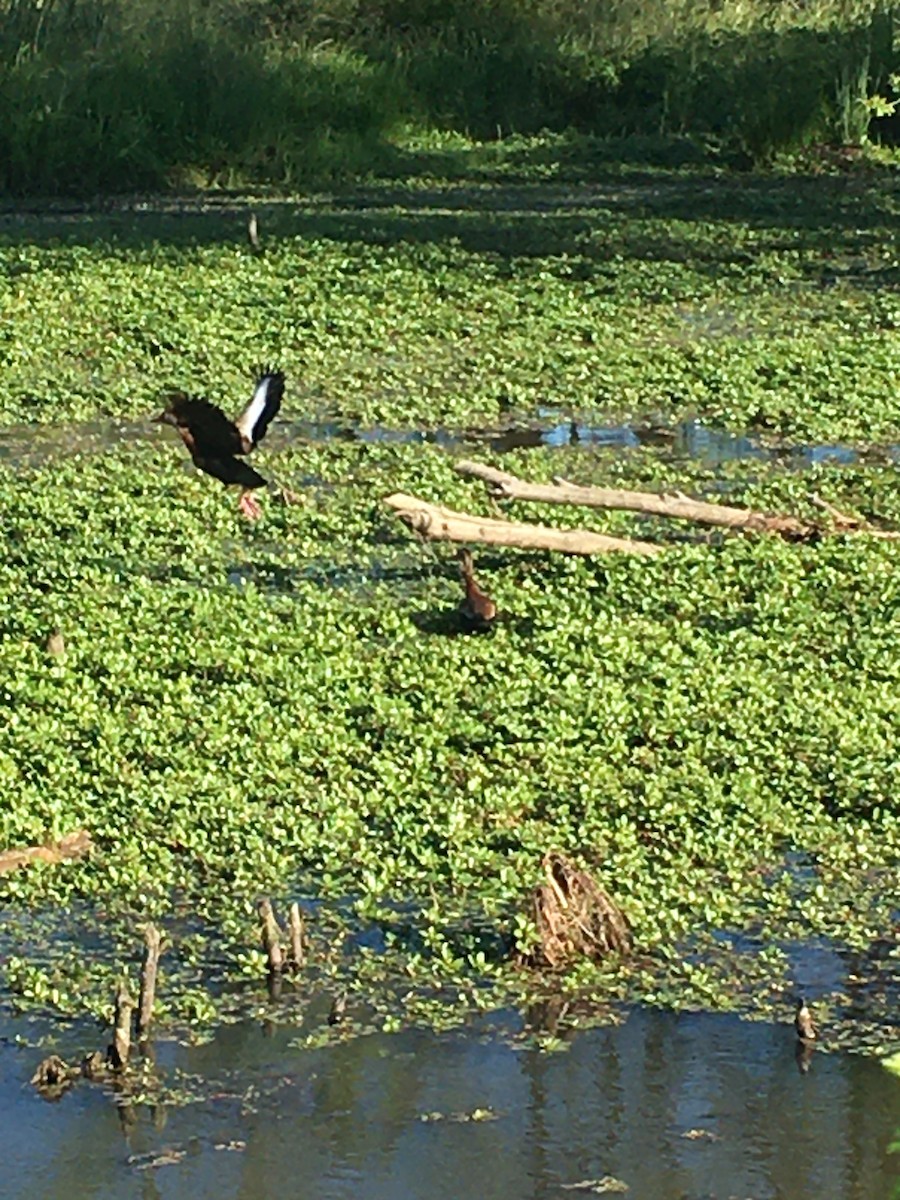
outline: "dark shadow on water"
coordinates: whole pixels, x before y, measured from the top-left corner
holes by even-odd
[[[429,561],[421,565],[389,566],[376,560],[351,563],[336,563],[321,560],[309,562],[305,567],[285,567],[273,562],[261,563],[246,561],[225,567],[225,577],[228,585],[239,588],[251,583],[259,588],[281,592],[293,592],[301,584],[310,582],[324,588],[347,589],[355,586],[366,588],[379,584],[396,584],[401,594],[408,590],[408,585],[418,584],[435,573],[435,564]]]
[[[485,628],[467,626],[461,617],[458,609],[450,608],[438,610],[425,610],[411,615],[411,621],[419,631],[430,636],[490,638],[502,629],[508,629],[521,636],[527,637],[533,635],[537,627],[533,618],[520,616],[506,611],[499,612],[493,623]]]
[[[430,636],[453,637],[468,636],[473,632],[464,628],[458,609],[452,608],[442,610],[426,610],[412,614],[410,619],[419,631]]]

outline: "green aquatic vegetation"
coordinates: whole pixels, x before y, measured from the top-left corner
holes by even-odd
[[[526,899],[550,847],[593,868],[629,914],[642,957],[637,968],[575,966],[560,983],[605,1005],[638,997],[715,1007],[746,1003],[746,980],[771,999],[790,986],[790,965],[766,945],[821,935],[861,950],[894,926],[900,830],[896,810],[900,587],[893,544],[858,536],[806,544],[702,534],[629,515],[504,504],[516,516],[663,540],[658,560],[584,560],[483,548],[477,574],[505,615],[488,638],[449,636],[460,592],[452,550],[412,539],[380,503],[394,489],[491,515],[498,506],[453,470],[455,456],[494,455],[485,445],[309,438],[305,421],[406,430],[641,417],[665,423],[692,412],[778,437],[852,439],[871,449],[857,463],[797,469],[790,455],[720,464],[685,458],[671,442],[616,452],[584,445],[514,451],[502,463],[521,475],[684,491],[814,517],[813,493],[884,526],[900,528],[895,469],[880,442],[896,438],[889,223],[896,200],[891,180],[867,181],[850,221],[841,189],[770,180],[718,181],[714,203],[702,184],[673,176],[631,193],[447,184],[266,207],[264,256],[245,253],[239,212],[131,213],[3,226],[0,412],[17,426],[0,434],[0,706],[0,845],[32,844],[84,826],[97,846],[88,861],[0,876],[6,910],[102,913],[103,943],[65,927],[32,946],[24,932],[5,947],[4,996],[17,1007],[103,1016],[117,976],[137,977],[140,919],[156,917],[169,933],[159,1019],[172,1029],[198,1031],[260,1003],[263,985],[253,903],[260,893],[306,901],[311,967],[291,991],[348,991],[369,1008],[338,1032],[304,1029],[313,1039],[410,1018],[436,1025],[541,987],[510,965],[510,952],[531,934]],[[273,487],[258,525],[242,523],[224,490],[192,469],[176,439],[146,421],[165,386],[197,387],[233,410],[248,388],[252,363],[275,358],[291,372],[283,419],[258,452],[261,472],[299,497],[285,506]],[[755,949],[691,955],[684,946],[722,929],[757,936]],[[47,635],[59,627],[66,654],[48,655]],[[842,275],[835,288],[814,286],[825,267]]]
[[[479,4],[354,3],[351,19],[344,0],[293,6],[237,0],[203,3],[163,0],[141,7],[110,0],[101,9],[80,0],[50,10],[38,0],[6,2],[0,38],[0,87],[8,100],[0,150],[0,186],[5,192],[90,195],[190,183],[205,187],[260,183],[291,187],[373,171],[402,176],[429,160],[468,153],[489,164],[523,157],[544,169],[587,133],[592,157],[623,155],[632,162],[768,162],[778,152],[846,165],[896,105],[892,84],[897,67],[893,10],[881,0],[849,4],[823,0],[797,7],[755,2],[716,7],[643,0],[625,5],[493,1]]]
[[[224,494],[190,470],[161,432],[147,438],[17,472],[0,481],[8,553],[1,569],[3,703],[10,717],[0,733],[3,842],[22,845],[84,825],[98,846],[91,860],[58,868],[36,867],[1,880],[8,903],[46,906],[101,901],[113,920],[114,949],[98,973],[66,954],[7,964],[6,987],[19,1003],[102,1013],[117,965],[136,973],[134,919],[148,913],[171,923],[173,907],[207,923],[168,963],[164,1016],[179,1028],[241,1010],[247,991],[218,993],[216,980],[260,978],[252,900],[260,891],[352,901],[330,915],[311,913],[314,971],[359,990],[389,1024],[396,1017],[398,972],[422,1000],[403,1007],[432,1023],[470,1010],[473,980],[485,981],[495,1002],[523,986],[506,965],[515,924],[546,848],[558,847],[596,868],[630,915],[641,949],[656,951],[702,929],[745,927],[830,935],[860,946],[888,927],[900,837],[894,807],[898,596],[891,544],[848,538],[795,547],[770,538],[673,545],[658,561],[584,561],[485,549],[478,570],[507,618],[488,639],[430,634],[421,618],[453,609],[459,594],[451,551],[414,543],[378,506],[379,497],[396,486],[478,509],[489,502],[452,471],[452,455],[425,446],[286,445],[266,461],[291,488],[301,476],[301,503],[283,508],[270,497],[258,526],[242,524]],[[724,968],[676,959],[646,980],[576,968],[570,987],[718,1006],[733,1003],[742,979]],[[779,502],[795,485],[744,463],[728,470],[734,495]],[[771,882],[788,845],[816,857],[815,879]],[[851,494],[886,486],[883,469],[853,468],[846,480]],[[628,461],[595,454],[591,468],[628,479]],[[46,632],[58,624],[67,640],[64,659],[45,654]],[[380,931],[380,953],[360,955],[353,942],[363,930]],[[550,473],[560,460],[547,450],[526,459],[532,475]],[[757,967],[769,987],[784,979],[784,962],[763,960]],[[681,462],[676,473],[688,491],[710,473]],[[596,529],[610,523],[601,513],[578,515]],[[654,474],[641,451],[633,475]],[[639,522],[621,514],[611,523],[632,530]]]
[[[756,427],[775,437],[886,440],[896,433],[894,382],[898,369],[895,255],[896,183],[890,175],[865,179],[849,197],[842,181],[666,173],[647,178],[600,174],[600,178],[537,185],[528,179],[435,180],[260,205],[266,252],[259,258],[246,249],[244,205],[147,205],[101,216],[0,221],[0,418],[7,422],[147,416],[157,408],[161,389],[186,386],[234,409],[247,390],[252,366],[276,359],[289,375],[288,408],[295,417],[425,428],[497,423],[505,409],[529,421],[540,407],[592,418],[696,415],[733,428]]]

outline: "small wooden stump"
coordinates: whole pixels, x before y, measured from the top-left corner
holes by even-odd
[[[66,654],[66,649],[64,637],[60,629],[56,628],[49,633],[46,644],[46,652],[50,657],[59,658],[64,658]]]
[[[631,947],[631,934],[627,920],[618,905],[589,873],[577,868],[561,854],[553,852],[546,855],[543,860],[546,882],[535,887],[532,898],[535,921],[539,936],[539,946],[523,959],[529,966],[558,969],[579,958],[586,957],[598,962],[615,953],[627,953]]]
[[[262,245],[259,230],[259,224],[257,214],[251,210],[248,218],[247,229],[247,238],[250,249],[253,254],[258,255],[262,253]]]
[[[140,1043],[146,1042],[153,1017],[159,960],[161,952],[162,940],[160,931],[152,924],[148,924],[144,930],[145,952],[141,975],[137,1025],[137,1035]]]
[[[334,1026],[339,1024],[343,1021],[346,1011],[348,998],[347,993],[342,991],[334,996],[331,1003],[327,1019],[330,1026]]]
[[[134,1009],[134,1001],[130,993],[126,982],[122,980],[117,990],[115,1002],[113,1040],[107,1051],[107,1062],[113,1070],[122,1071],[127,1069],[130,1052],[132,1016]]]
[[[66,1091],[73,1081],[73,1071],[59,1055],[50,1055],[39,1064],[30,1081],[37,1089],[45,1099],[56,1100]]]
[[[277,975],[282,971],[284,963],[284,956],[281,941],[281,931],[275,916],[271,900],[263,897],[258,904],[258,911],[261,922],[261,935],[270,974]]]
[[[289,912],[289,947],[288,966],[295,971],[303,967],[305,961],[304,928],[299,903],[293,902]]]
[[[98,1049],[83,1057],[81,1064],[81,1075],[86,1079],[90,1081],[95,1081],[104,1079],[107,1075],[106,1061],[103,1055]]]

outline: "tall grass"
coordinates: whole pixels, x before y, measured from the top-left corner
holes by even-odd
[[[156,187],[190,176],[201,182],[273,180],[288,184],[344,167],[356,170],[370,159],[399,118],[402,88],[387,66],[375,64],[346,44],[322,48],[273,36],[250,4],[195,0],[152,0],[135,5],[126,0],[44,0],[14,0],[3,41],[0,87],[6,119],[0,125],[0,188],[7,191],[80,192]]]
[[[140,0],[0,0],[0,189],[6,192],[90,192],[158,187],[182,182],[291,184],[384,165],[400,128],[452,130],[480,138],[572,128],[603,136],[681,133],[718,136],[757,159],[816,140],[860,141],[868,134],[872,96],[884,94],[889,76],[900,64],[897,13],[888,0],[808,0],[802,7],[769,0],[671,0]]]

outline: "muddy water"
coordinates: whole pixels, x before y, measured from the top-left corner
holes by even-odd
[[[38,1051],[0,1046],[0,1109],[4,1131],[0,1193],[7,1200],[56,1200],[60,1197],[270,1200],[534,1200],[618,1193],[643,1200],[770,1200],[883,1200],[900,1195],[900,1158],[888,1150],[900,1127],[900,1081],[871,1059],[816,1051],[805,1074],[797,1068],[792,1029],[712,1015],[673,1015],[639,1010],[620,1026],[577,1033],[563,1053],[545,1054],[519,1040],[519,1018],[500,1015],[453,1034],[371,1035],[315,1051],[291,1048],[292,1031],[269,1033],[250,1023],[225,1028],[206,1046],[161,1048],[160,1062],[172,1081],[177,1069],[203,1080],[204,1099],[180,1108],[141,1110],[128,1122],[103,1090],[82,1084],[51,1105],[26,1085]]]

